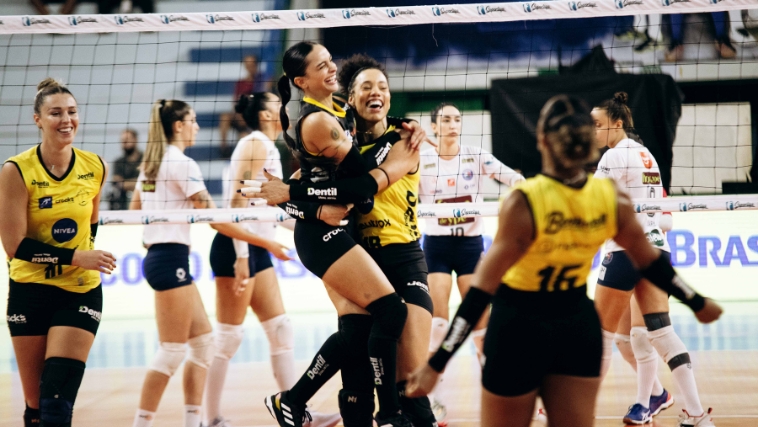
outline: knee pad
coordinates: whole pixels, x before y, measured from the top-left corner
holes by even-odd
[[[633,327],[631,330],[630,341],[633,352],[634,359],[639,363],[648,362],[656,358],[657,357],[657,353],[650,341],[647,328],[642,327]]]
[[[615,344],[625,361],[634,367],[636,364],[635,354],[631,342],[631,335],[615,334],[614,339]]]
[[[40,423],[40,413],[39,409],[34,409],[26,406],[23,418],[24,420],[24,427],[39,427]]]
[[[240,346],[244,336],[244,327],[241,325],[235,325],[219,323],[217,326],[217,330],[215,338],[215,346],[216,352],[215,356],[223,359],[230,360],[236,353]]]
[[[402,333],[407,317],[407,308],[400,298],[395,292],[375,300],[365,308],[373,316],[374,320],[372,328],[372,335],[393,340],[398,340]]]
[[[213,343],[214,339],[212,333],[207,333],[190,339],[188,340],[189,352],[188,361],[189,361],[202,368],[208,369],[209,368],[214,356],[215,350]]]
[[[664,312],[662,313],[652,313],[643,315],[644,321],[647,328],[650,332],[658,330],[671,325],[669,313]]]
[[[447,333],[449,322],[448,320],[443,318],[437,317],[433,317],[432,322],[431,336],[430,343],[429,352],[436,352],[439,348],[443,341]]]
[[[667,326],[654,331],[649,331],[648,335],[650,342],[668,365],[671,371],[683,365],[690,366],[691,361],[685,345],[675,332],[672,326]]]
[[[282,314],[266,321],[261,323],[269,342],[270,350],[270,355],[274,356],[286,353],[294,350],[294,331],[290,319],[286,314]]]
[[[433,315],[433,302],[431,297],[429,293],[422,288],[417,286],[406,286],[403,292],[403,300],[408,304],[412,304],[420,307],[424,309]]]
[[[58,426],[56,425],[70,426],[74,403],[83,377],[85,366],[84,362],[66,358],[52,357],[45,361],[40,383],[39,415],[40,425]]]
[[[161,373],[170,377],[172,376],[184,360],[186,352],[186,344],[180,343],[161,342],[149,369]]]
[[[343,422],[344,427],[362,427],[373,425],[374,401],[374,395],[373,390],[370,392],[360,392],[344,389],[339,391],[338,396],[338,403]]]
[[[426,395],[419,398],[409,398],[405,396],[405,391],[406,381],[402,381],[397,383],[398,394],[403,414],[407,416],[414,427],[436,427],[436,420],[428,397]]]

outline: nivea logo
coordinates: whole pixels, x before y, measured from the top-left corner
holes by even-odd
[[[73,220],[68,218],[64,218],[55,222],[52,228],[51,233],[54,240],[60,243],[67,242],[71,240],[76,236],[78,229],[78,224]]]

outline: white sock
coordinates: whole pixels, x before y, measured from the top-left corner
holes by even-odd
[[[220,405],[221,399],[229,364],[229,359],[215,356],[207,374],[204,401],[205,417],[208,425],[216,418],[220,416]]]
[[[654,396],[660,396],[664,393],[664,389],[656,374],[655,380],[653,384],[653,386],[651,395]]]
[[[280,390],[289,390],[294,386],[298,379],[297,373],[294,367],[295,360],[294,355],[294,330],[290,320],[285,313],[260,323],[269,342],[271,362],[274,375]]]
[[[200,426],[201,422],[201,406],[197,405],[185,405],[184,423],[185,427],[196,427]]]
[[[295,362],[294,349],[286,352],[275,355],[271,354],[271,363],[276,381],[280,390],[289,390],[294,386],[298,379],[297,373],[295,370]]]
[[[154,412],[138,409],[136,413],[134,418],[133,427],[152,427],[156,412]]]
[[[684,408],[690,415],[701,415],[704,411],[699,398],[697,387],[692,368],[691,363],[686,363],[676,367],[672,371],[672,375],[677,386],[680,395],[682,399]],[[674,330],[671,325],[649,332],[650,341],[667,363],[675,357],[685,354],[689,357],[686,347]]]
[[[650,397],[657,374],[658,355],[655,349],[649,340],[647,328],[643,327],[633,327],[631,330],[631,345],[636,362],[637,368],[637,392],[636,403],[639,403],[648,408],[650,405]]]
[[[603,351],[602,355],[601,364],[600,376],[601,380],[606,376],[610,368],[612,358],[613,342],[615,335],[614,333],[604,330],[602,330],[602,347]]]

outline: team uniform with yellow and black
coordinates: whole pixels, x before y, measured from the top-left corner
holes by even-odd
[[[102,309],[102,293],[100,272],[59,263],[54,254],[38,254],[27,261],[20,258],[17,250],[17,257],[9,260],[9,293],[7,311],[7,319],[11,336],[47,335],[49,328],[55,326],[68,326],[83,329],[95,334],[100,324]],[[96,154],[74,148],[70,164],[64,175],[59,178],[50,173],[42,161],[39,145],[7,160],[16,166],[26,186],[28,194],[26,238],[59,248],[71,250],[94,250],[91,219],[93,211],[93,201],[100,193],[105,174],[104,164]]]
[[[489,391],[500,396],[518,396],[539,388],[546,375],[565,375],[583,377],[598,377],[600,373],[602,343],[600,323],[592,301],[587,297],[586,282],[595,255],[602,244],[617,233],[617,196],[611,180],[589,176],[582,188],[573,188],[545,175],[538,175],[513,187],[525,195],[533,217],[535,234],[533,242],[525,255],[503,275],[502,283],[492,301],[492,311],[484,346],[483,386]]]
[[[418,168],[373,197],[373,201],[370,206],[358,207],[356,231],[361,244],[372,257],[387,277],[395,290],[407,303],[417,305],[432,313],[433,307],[428,286],[428,269],[424,254],[419,243],[420,234],[416,212],[419,194],[420,173]],[[389,125],[385,134],[370,143],[360,146],[361,153],[371,168],[381,164],[394,143],[400,139],[394,125]]]

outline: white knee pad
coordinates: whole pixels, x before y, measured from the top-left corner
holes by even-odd
[[[215,350],[213,343],[214,339],[212,333],[208,333],[190,339],[188,340],[189,352],[188,360],[198,366],[205,369],[209,368],[214,356]]]
[[[672,326],[666,326],[657,330],[648,332],[649,341],[665,361],[667,363],[677,356],[688,354],[687,348],[675,332]]]
[[[149,369],[171,377],[182,363],[185,357],[186,351],[186,344],[180,343],[161,342],[152,362]]]
[[[429,352],[436,352],[439,348],[443,341],[447,333],[449,322],[448,320],[443,318],[437,317],[433,317],[432,322],[431,336],[430,343]]]
[[[631,336],[616,333],[614,337],[614,341],[622,356],[626,362],[633,366],[636,366],[636,361],[635,356],[631,342]]]
[[[240,346],[244,336],[244,329],[243,325],[235,325],[219,323],[217,327],[215,339],[215,348],[216,352],[215,356],[221,358],[228,360],[232,358],[236,353]]]
[[[290,319],[286,314],[282,314],[266,321],[261,323],[269,342],[270,350],[270,355],[275,356],[283,354],[294,350],[294,331]]]
[[[647,328],[643,327],[633,327],[631,330],[630,340],[635,360],[640,363],[647,362],[656,358],[657,353],[650,341]]]

